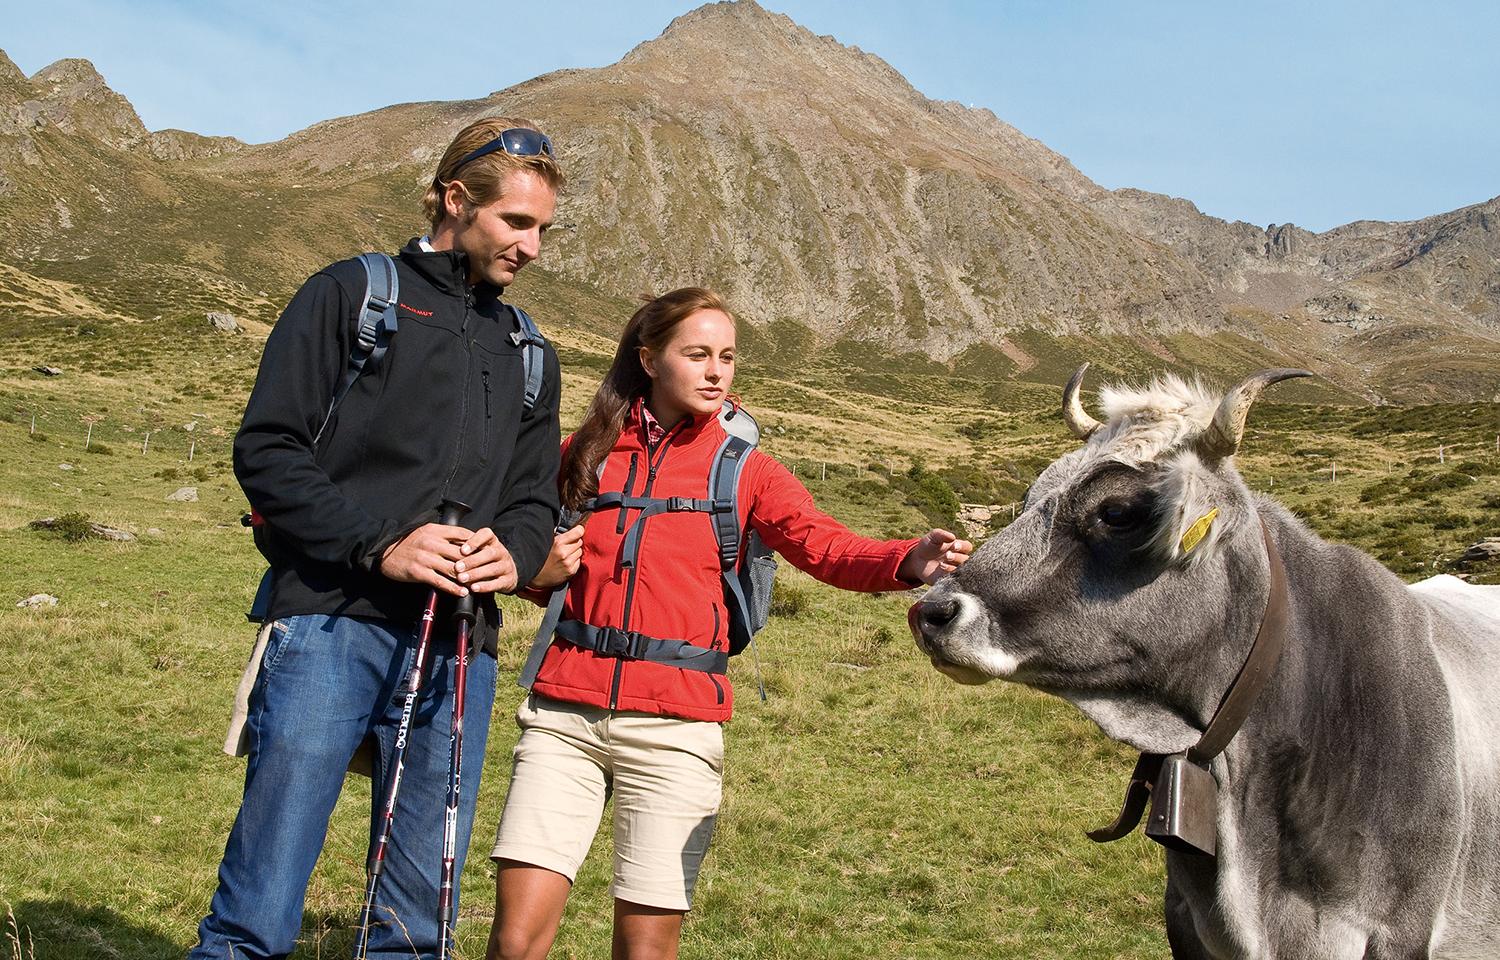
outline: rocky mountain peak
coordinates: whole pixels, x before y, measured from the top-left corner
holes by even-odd
[[[66,88],[75,95],[108,90],[108,84],[89,60],[80,58],[65,58],[57,61],[43,68],[31,77],[32,82],[39,85],[47,85],[60,91]]]
[[[24,72],[8,57],[4,51],[0,49],[0,89],[22,85],[27,82]]]
[[[21,104],[24,122],[37,127],[52,126],[64,133],[85,136],[118,149],[135,146],[147,139],[148,131],[128,100],[113,90],[90,61],[83,59],[62,59],[39,70],[29,80],[33,99]]]
[[[674,19],[660,36],[637,46],[620,61],[620,67],[637,68],[680,83],[709,84],[721,93],[727,85],[734,92],[772,87],[803,88],[808,77],[837,78],[905,99],[923,99],[901,74],[879,58],[853,47],[844,46],[831,36],[818,36],[782,14],[767,11],[752,0],[725,0],[705,5]]]

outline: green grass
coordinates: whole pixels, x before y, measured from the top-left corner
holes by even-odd
[[[98,318],[84,335],[75,321],[43,327],[0,319],[0,637],[0,695],[7,706],[0,732],[0,898],[43,958],[156,958],[184,952],[213,889],[215,867],[238,801],[243,765],[218,753],[232,692],[252,638],[242,618],[261,564],[237,518],[244,506],[229,469],[228,447],[259,352],[256,337],[217,338],[187,320],[155,326]],[[749,659],[733,664],[741,704],[729,728],[725,807],[684,940],[684,957],[1165,957],[1160,921],[1161,851],[1139,836],[1097,847],[1081,833],[1112,818],[1132,758],[1066,705],[1013,686],[960,687],[935,673],[911,645],[903,619],[909,596],[851,597],[785,569],[777,586],[777,614],[758,645],[770,702],[756,701]],[[737,385],[764,426],[764,447],[794,467],[823,507],[866,533],[897,536],[925,529],[945,490],[964,502],[1011,502],[1050,460],[1075,446],[1059,422],[1055,387],[921,365],[904,378],[902,362],[854,351],[778,356],[766,342]],[[1249,483],[1283,500],[1325,536],[1369,550],[1409,580],[1443,570],[1500,582],[1500,569],[1457,569],[1451,557],[1495,527],[1500,478],[1493,447],[1500,407],[1488,403],[1372,408],[1266,402],[1253,413],[1240,465]],[[494,879],[485,856],[503,798],[518,690],[512,685],[536,611],[514,602],[502,652],[502,675],[459,932],[464,957],[482,955]],[[345,955],[361,892],[366,781],[350,780],[309,892],[303,957]],[[601,956],[609,939],[607,830],[580,876],[554,957]],[[556,335],[568,358],[565,417],[575,421],[613,342],[581,325],[559,324]],[[136,542],[78,541],[25,528],[29,520],[71,513],[138,533]],[[14,610],[15,601],[41,591],[62,598],[54,610]],[[571,303],[582,314],[613,312],[619,304],[584,298]],[[85,417],[97,417],[92,440],[113,454],[84,453]],[[54,356],[65,376],[45,379],[29,368]],[[181,485],[198,488],[194,504],[164,499]]]

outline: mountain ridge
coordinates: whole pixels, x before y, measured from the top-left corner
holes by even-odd
[[[143,128],[133,109],[84,61],[59,61],[27,79],[0,51],[0,222],[13,232],[7,257],[23,269],[44,269],[49,246],[64,235],[86,256],[158,258],[175,249],[200,269],[228,271],[250,302],[266,302],[264,274],[279,291],[352,244],[378,244],[422,230],[415,203],[451,134],[480,115],[527,115],[552,132],[571,181],[542,264],[562,282],[619,299],[695,282],[719,286],[755,325],[796,322],[827,343],[852,340],[955,362],[975,349],[991,349],[997,377],[1029,370],[1016,337],[1126,338],[1165,363],[1181,365],[1194,356],[1162,338],[1225,336],[1318,369],[1366,397],[1500,394],[1500,374],[1471,376],[1500,353],[1500,199],[1403,223],[1360,221],[1317,234],[1289,224],[1262,227],[1205,216],[1189,200],[1095,184],[1063,157],[986,110],[927,98],[880,57],[812,32],[748,0],[690,10],[608,67],[554,71],[479,99],[406,103],[324,121],[267,145]],[[1411,342],[1432,371],[1430,388],[1394,369],[1390,342]],[[124,217],[143,193],[180,210],[166,220]],[[229,216],[264,222],[259,246],[235,236]],[[324,227],[316,238],[298,237],[295,223],[310,216]],[[204,246],[203,230],[223,238]]]

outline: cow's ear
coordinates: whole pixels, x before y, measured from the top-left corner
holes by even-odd
[[[1219,535],[1218,508],[1213,501],[1214,482],[1209,469],[1192,450],[1186,450],[1177,454],[1165,463],[1156,484],[1158,496],[1156,522],[1157,528],[1151,543],[1152,548],[1165,563],[1194,564],[1211,553]]]

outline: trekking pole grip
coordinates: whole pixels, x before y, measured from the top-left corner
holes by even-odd
[[[440,522],[446,525],[458,525],[462,519],[471,509],[468,505],[456,500],[444,500],[441,506]],[[472,624],[476,617],[474,595],[471,591],[456,600],[453,618],[455,622],[462,621]]]
[[[444,500],[441,505],[439,523],[446,525],[458,525],[463,518],[471,509],[467,504],[456,500]]]

